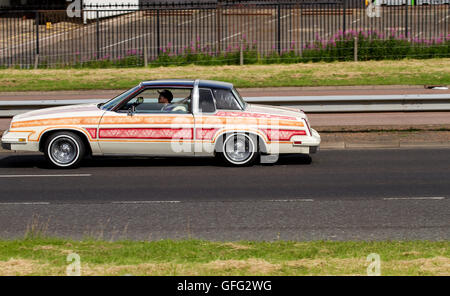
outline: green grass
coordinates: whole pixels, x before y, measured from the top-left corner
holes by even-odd
[[[390,241],[378,242],[291,242],[284,241],[266,242],[243,242],[228,243],[193,240],[177,241],[165,240],[153,242],[144,242],[122,241],[117,242],[91,241],[76,241],[56,239],[30,238],[29,239],[10,241],[0,241],[0,275],[64,275],[68,264],[66,260],[68,254],[75,252],[81,257],[81,275],[122,275],[126,274],[141,275],[365,275],[369,263],[365,260],[370,253],[380,254],[382,275],[450,275],[450,246],[448,241],[438,242],[419,241],[401,242]]]
[[[66,90],[117,89],[127,89],[145,80],[176,78],[201,79],[208,79],[232,82],[237,87],[243,88],[254,87],[318,86],[365,85],[429,85],[433,84],[446,85],[450,84],[450,59],[406,60],[396,61],[339,62],[329,63],[316,63],[272,65],[220,66],[197,66],[193,65],[176,67],[141,68],[103,69],[57,69],[35,70],[20,70],[10,69],[0,70],[0,91],[43,91]]]

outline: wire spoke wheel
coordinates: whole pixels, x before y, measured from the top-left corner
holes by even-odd
[[[252,138],[247,135],[243,134],[235,134],[228,137],[225,141],[223,145],[223,156],[227,162],[233,165],[245,165],[251,163],[256,153],[255,144]]]
[[[66,164],[70,164],[76,158],[78,153],[78,149],[76,144],[72,139],[68,138],[60,138],[55,140],[52,144],[50,148],[52,158],[57,162],[64,165]]]
[[[47,159],[52,166],[59,168],[72,168],[76,167],[80,163],[82,159],[85,154],[86,149],[80,137],[74,133],[70,132],[57,132],[49,137],[46,142],[44,151]]]

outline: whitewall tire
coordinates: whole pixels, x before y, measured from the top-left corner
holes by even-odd
[[[51,135],[47,140],[45,144],[44,151],[47,160],[53,167],[58,168],[63,168],[67,169],[74,168],[78,167],[85,154],[85,149],[84,144],[82,140],[77,134],[70,132],[58,132]]]

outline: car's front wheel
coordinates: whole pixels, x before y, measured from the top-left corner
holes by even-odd
[[[242,133],[228,134],[223,141],[220,146],[220,150],[218,153],[225,162],[227,164],[233,166],[249,166],[254,164],[259,156],[257,139],[251,135]]]
[[[51,135],[47,140],[45,144],[45,148],[44,152],[47,160],[53,167],[60,168],[64,168],[68,169],[77,167],[80,163],[83,158],[85,153],[85,149],[84,144],[82,140],[79,136],[74,133],[70,132],[58,132]]]

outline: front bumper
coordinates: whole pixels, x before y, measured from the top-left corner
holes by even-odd
[[[4,150],[11,150],[11,144],[9,143],[3,143],[2,141],[1,146],[1,148]]]
[[[28,138],[31,132],[24,132],[16,131],[12,132],[7,130],[3,134],[1,140],[1,146],[4,150],[25,151],[38,151],[38,142],[29,141]]]

